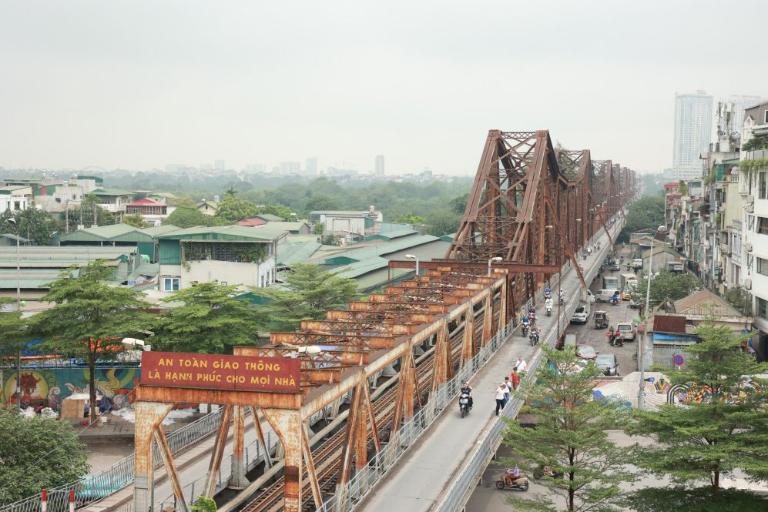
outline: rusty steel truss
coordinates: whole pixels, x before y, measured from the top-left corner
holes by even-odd
[[[635,195],[634,173],[607,160],[592,160],[589,150],[574,151],[553,147],[548,131],[510,132],[490,130],[461,223],[445,259],[420,262],[423,273],[352,303],[345,309],[327,311],[324,320],[303,320],[297,332],[273,332],[268,345],[235,347],[234,355],[297,358],[301,365],[301,392],[290,394],[136,387],[136,476],[134,511],[149,511],[153,485],[152,446],[157,443],[181,511],[187,511],[173,456],[166,444],[161,421],[175,403],[219,403],[225,405],[209,465],[206,492],[212,495],[230,430],[234,439],[230,487],[241,490],[230,507],[247,512],[285,510],[292,512],[320,508],[324,500],[339,489],[386,443],[397,442],[397,430],[420,407],[429,406],[431,394],[479,351],[552,274],[557,273],[569,258],[585,286],[577,255],[590,241]],[[247,479],[243,443],[248,411],[260,444],[265,447],[265,425],[278,436],[282,447],[280,460],[266,458],[263,474],[252,482]],[[311,423],[319,414],[325,423],[322,431],[314,435]],[[390,268],[412,268],[412,261],[390,261]]]

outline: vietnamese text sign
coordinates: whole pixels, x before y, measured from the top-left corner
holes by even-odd
[[[296,392],[300,392],[300,360],[286,358],[200,354],[194,353],[154,352],[142,352],[141,385],[222,390]]]

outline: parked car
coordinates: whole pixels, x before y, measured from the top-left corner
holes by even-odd
[[[596,366],[602,371],[604,375],[613,376],[618,376],[618,368],[619,364],[615,355],[611,353],[604,353],[596,356],[595,362]]]
[[[622,340],[627,341],[634,341],[636,337],[636,329],[634,325],[630,322],[622,322],[617,324],[617,328],[621,334]]]
[[[597,353],[592,345],[578,345],[576,351],[577,356],[582,359],[589,360],[593,360],[597,357]]]
[[[619,262],[615,261],[614,261],[608,267],[610,271],[620,271],[621,269]]]

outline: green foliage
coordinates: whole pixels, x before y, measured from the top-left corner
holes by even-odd
[[[322,194],[312,195],[307,201],[304,208],[307,213],[320,210],[336,210],[340,209],[339,202],[331,196]]]
[[[688,188],[687,184],[684,180],[680,180],[678,184],[678,192],[683,196],[687,196],[689,191]]]
[[[754,358],[740,349],[744,337],[734,335],[727,327],[708,324],[697,329],[702,342],[686,348],[691,355],[685,369],[669,374],[672,383],[685,383],[708,391],[709,397],[699,402],[694,401],[686,406],[664,405],[657,411],[636,411],[636,422],[628,429],[630,433],[656,437],[661,444],[636,449],[634,460],[637,465],[659,475],[669,475],[673,481],[680,483],[695,482],[707,477],[713,489],[721,486],[721,476],[739,469],[754,478],[764,479],[768,477],[768,417],[765,413],[766,395],[765,386],[754,387],[744,377],[766,372],[767,365],[756,362]],[[675,490],[668,490],[671,496]]]
[[[238,262],[261,263],[265,258],[267,254],[266,244],[258,243],[239,243],[237,244],[229,244],[228,251],[233,257],[232,261]],[[202,261],[215,258],[216,245],[211,243],[189,242],[182,242],[182,251],[184,258],[183,262],[192,261]]]
[[[763,134],[754,136],[746,143],[742,146],[741,151],[752,151],[764,149],[768,149],[768,135]]]
[[[186,228],[198,226],[212,226],[217,225],[220,223],[218,218],[204,214],[195,208],[183,207],[178,207],[169,215],[165,222],[167,224],[173,225],[182,228]]]
[[[215,217],[220,220],[230,223],[234,223],[246,218],[252,217],[259,213],[258,207],[252,202],[239,198],[234,190],[230,188],[221,202],[219,202]]]
[[[114,356],[116,347],[121,346],[122,337],[138,335],[145,330],[149,322],[148,315],[142,311],[148,306],[141,299],[141,294],[133,289],[112,286],[104,282],[115,272],[99,260],[81,268],[77,277],[72,277],[73,269],[63,272],[58,280],[51,283],[49,292],[40,300],[55,303],[54,307],[33,317],[33,331],[46,338],[45,346],[50,351],[67,356],[84,358],[88,364],[91,404],[95,404],[95,367],[97,359],[107,359]],[[95,421],[96,407],[91,407],[91,418]]]
[[[325,227],[326,226],[322,223],[317,223],[316,225],[315,223],[313,230],[313,234],[319,235],[323,235]]]
[[[191,506],[191,512],[217,512],[217,507],[216,502],[212,498],[205,496],[199,496]]]
[[[69,231],[74,231],[78,225],[82,225],[86,227],[108,225],[116,224],[117,220],[114,214],[105,210],[99,206],[97,197],[92,194],[88,194],[83,199],[79,207],[70,208],[68,214],[68,219]],[[67,223],[66,215],[63,224]],[[66,229],[65,225],[61,226]]]
[[[149,224],[145,221],[141,215],[137,213],[138,214],[129,214],[124,216],[122,220],[123,223],[140,229],[144,228],[149,227]]]
[[[29,319],[22,318],[20,310],[6,311],[5,307],[15,302],[15,300],[8,297],[0,297],[0,334],[0,356],[11,356],[15,357],[31,337],[29,333]]]
[[[425,222],[428,234],[436,236],[440,236],[456,232],[457,231],[462,217],[448,208],[437,208],[439,209],[433,210],[425,215]]]
[[[257,294],[267,298],[271,301],[262,308],[264,317],[262,326],[265,331],[280,331],[293,330],[298,327],[300,321],[304,319],[319,319],[323,318],[327,310],[342,307],[354,298],[356,291],[356,284],[354,280],[337,277],[315,265],[307,264],[293,265],[286,278],[286,289],[268,288],[260,288],[253,291]]]
[[[281,217],[284,221],[289,221],[297,217],[296,213],[286,206],[279,204],[268,204],[263,206],[259,206],[257,209],[257,214],[270,214],[275,215]]]
[[[176,303],[180,303],[158,319],[154,328],[156,344],[163,350],[186,352],[213,353],[230,353],[233,346],[253,343],[256,338],[257,322],[263,315],[254,305],[236,298],[237,286],[214,283],[200,283],[181,290],[162,300],[172,305]]]
[[[38,493],[43,488],[50,488],[68,483],[78,479],[88,471],[87,457],[85,447],[79,440],[77,435],[69,424],[52,419],[34,418],[25,418],[12,412],[0,409],[0,459],[2,466],[0,473],[0,503],[8,504]]]
[[[743,314],[749,316],[751,315],[752,299],[751,294],[746,290],[739,287],[727,289],[725,294],[725,298],[732,306]]]
[[[625,503],[627,507],[636,512],[736,512],[768,510],[768,501],[765,497],[754,494],[748,491],[735,489],[714,489],[706,487],[692,489],[679,487],[675,488],[649,488],[640,490],[629,496]]]
[[[30,240],[33,245],[50,245],[52,242],[53,235],[57,228],[56,222],[49,214],[41,210],[34,208],[28,208],[25,210],[13,212],[6,210],[0,217],[0,233],[8,233],[17,235]]]
[[[614,505],[620,497],[620,484],[634,479],[624,466],[627,460],[628,450],[616,446],[608,439],[606,431],[624,423],[629,415],[620,409],[617,402],[592,400],[592,390],[601,372],[592,362],[581,371],[574,348],[568,346],[563,351],[542,347],[550,364],[539,372],[537,383],[526,390],[526,404],[522,410],[537,417],[536,428],[526,428],[513,420],[507,420],[507,428],[504,434],[504,443],[515,451],[509,465],[518,464],[530,474],[542,466],[550,466],[554,472],[564,474],[563,478],[544,477],[542,481],[554,495],[564,500],[565,508],[570,511],[600,510],[604,511],[615,510]],[[550,498],[525,499],[512,498],[515,508],[521,510],[561,510]]]
[[[768,158],[763,158],[760,159],[743,160],[739,162],[739,168],[748,172],[754,169],[768,167]]]
[[[455,198],[450,201],[449,204],[450,209],[455,213],[462,216],[466,208],[467,200],[468,202],[469,192],[463,195]]]
[[[664,224],[664,195],[645,195],[636,201],[630,204],[628,210],[626,218],[626,223],[617,240],[618,242],[627,241],[629,240],[630,233],[642,230],[652,229],[656,230],[659,226]]]
[[[418,215],[410,214],[400,216],[397,220],[398,223],[402,223],[414,225],[420,225],[425,223],[424,217]]]
[[[673,302],[688,296],[700,286],[700,282],[694,275],[687,272],[677,273],[665,271],[661,271],[651,280],[650,293],[650,303],[652,307],[667,302]],[[647,276],[640,278],[633,294],[633,298],[644,305],[647,287]]]

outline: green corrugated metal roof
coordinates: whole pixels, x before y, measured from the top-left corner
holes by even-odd
[[[289,232],[296,232],[300,231],[304,226],[309,227],[307,223],[303,221],[277,221],[273,222],[271,221],[267,223],[259,226],[248,226],[249,229],[256,229],[260,230],[265,228],[269,228],[275,231],[283,230]]]
[[[375,257],[389,254],[428,243],[438,240],[438,238],[430,235],[419,235],[417,236],[410,236],[405,238],[350,250],[329,257],[323,262],[327,265],[342,265],[364,260]]]
[[[411,228],[403,228],[398,230],[392,230],[372,235],[367,236],[365,240],[391,240],[405,237],[413,235],[418,234],[418,232]]]
[[[163,224],[163,225],[146,228],[140,230],[148,234],[154,238],[158,237],[160,235],[166,234],[183,229],[176,226],[169,224]]]
[[[376,270],[388,267],[389,260],[381,257],[373,257],[330,270],[337,276],[347,278],[356,278]]]
[[[97,196],[132,196],[133,192],[118,189],[106,188],[98,188],[90,193]]]
[[[279,245],[277,251],[277,264],[289,266],[296,263],[304,263],[320,248],[321,244],[315,240],[293,242],[289,238],[288,242]]]
[[[69,242],[92,241],[96,241],[147,242],[152,242],[152,236],[140,229],[126,224],[114,224],[87,228],[63,235],[61,241]]]
[[[280,227],[272,227],[268,224],[264,226],[256,228],[235,225],[206,227],[195,227],[183,229],[158,236],[160,240],[200,240],[223,241],[272,241],[277,239],[286,233],[286,230]]]

